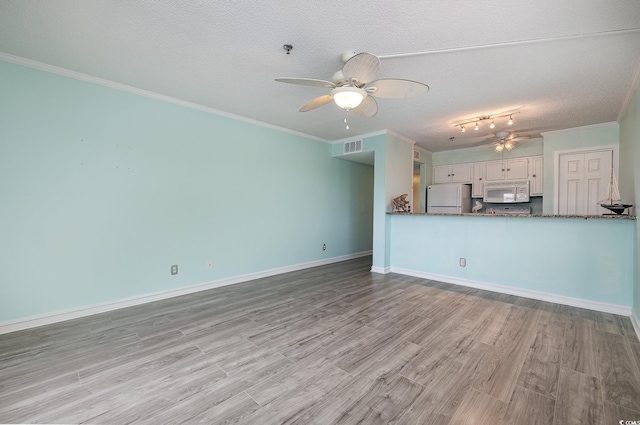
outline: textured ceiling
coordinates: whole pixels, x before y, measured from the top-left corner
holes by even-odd
[[[486,122],[479,131],[461,132],[452,125],[480,115],[519,111],[512,132],[536,133],[618,120],[638,79],[640,64],[640,0],[478,0],[471,2],[421,0],[396,2],[331,0],[304,2],[296,0],[177,1],[1,0],[0,5],[0,52],[71,70],[331,140],[388,129],[412,139],[433,152],[482,144],[490,133],[507,128],[503,118],[492,131]],[[339,55],[347,49],[381,56],[380,78],[407,78],[427,83],[432,89],[426,96],[404,99],[378,99],[379,113],[370,119],[349,114],[350,130],[344,129],[344,111],[332,104],[302,114],[297,109],[309,100],[329,92],[322,88],[275,83],[275,77],[299,77],[329,79],[342,65]],[[282,47],[284,43],[294,45],[289,56]]]

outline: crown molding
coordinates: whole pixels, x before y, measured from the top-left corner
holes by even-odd
[[[407,137],[395,132],[391,130],[386,129],[379,131],[351,136],[347,138],[340,139],[330,142],[332,144],[338,144],[347,142],[352,141],[358,139],[363,139],[369,137],[373,137],[381,135],[388,135],[396,138],[404,142],[415,146],[417,142]],[[430,153],[428,150],[421,148],[424,151]]]
[[[640,85],[640,60],[639,60],[632,78],[631,84],[629,89],[626,94],[621,108],[617,118],[617,122],[620,123],[626,114],[631,103],[633,97],[636,91]]]
[[[427,154],[433,154],[433,152],[418,145],[415,145],[413,149]]]
[[[306,138],[325,143],[332,143],[329,140],[294,130],[241,116],[168,96],[145,90],[101,78],[21,57],[2,52],[0,52],[0,60],[10,63],[89,83],[148,98],[223,117],[274,130]]]
[[[583,126],[558,130],[555,130],[544,132],[539,133],[544,137],[551,135],[555,135],[570,132],[584,130],[589,130],[597,128],[601,128],[615,126],[620,125],[616,122],[608,122],[604,123],[601,123]]]
[[[417,142],[414,140],[395,132],[391,130],[387,130],[387,134],[396,138],[404,142],[415,146]]]
[[[336,140],[329,142],[332,144],[338,144],[347,142],[352,141],[358,139],[363,139],[369,137],[373,137],[381,135],[386,135],[388,131],[389,130],[382,130],[378,131],[369,133],[356,135]]]

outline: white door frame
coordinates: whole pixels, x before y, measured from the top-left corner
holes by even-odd
[[[559,168],[560,155],[583,153],[589,153],[605,151],[612,151],[613,168],[616,179],[618,178],[619,158],[619,147],[618,143],[613,145],[608,145],[596,146],[588,148],[580,148],[554,151],[554,184],[553,188],[554,192],[553,194],[554,204],[553,211],[555,215],[559,214]]]

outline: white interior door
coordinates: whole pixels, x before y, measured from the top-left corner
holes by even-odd
[[[608,150],[565,154],[559,156],[558,197],[558,213],[562,215],[598,215],[608,211],[597,204],[604,196],[609,179],[613,160],[613,150]]]

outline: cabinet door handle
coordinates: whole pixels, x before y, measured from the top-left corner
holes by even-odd
[[[508,171],[510,171],[509,167],[507,170]]]
[[[456,175],[452,173],[451,176],[452,176]]]
[[[481,179],[483,178],[479,178],[479,181],[483,180]]]
[[[506,170],[504,168],[500,171],[504,172]]]
[[[534,174],[531,176],[535,178],[537,176]]]

